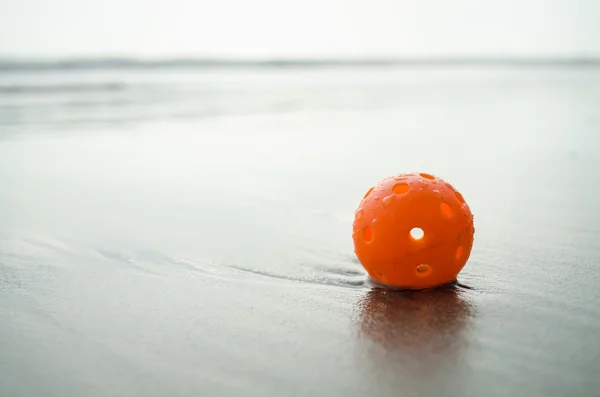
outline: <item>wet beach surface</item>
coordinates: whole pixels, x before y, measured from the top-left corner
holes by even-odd
[[[397,69],[245,71],[124,71],[0,74],[0,396],[145,396],[238,395],[341,396],[596,396],[600,387],[600,207],[598,203],[600,176],[600,71],[596,69]],[[475,244],[457,285],[431,291],[397,292],[373,287],[353,253],[351,226],[355,209],[368,187],[389,175],[415,171],[429,172],[449,181],[464,195],[475,217]]]

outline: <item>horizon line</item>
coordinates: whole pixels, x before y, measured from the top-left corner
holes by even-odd
[[[258,67],[262,68],[303,67],[345,67],[377,66],[381,67],[424,66],[520,66],[524,67],[537,66],[600,66],[600,56],[509,56],[422,56],[388,57],[279,57],[250,58],[236,57],[163,57],[151,58],[116,56],[78,57],[59,57],[51,59],[8,57],[0,56],[0,71],[31,70],[92,69],[100,69],[113,68],[119,69],[178,68],[197,68]]]

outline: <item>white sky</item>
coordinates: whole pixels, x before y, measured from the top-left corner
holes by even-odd
[[[0,56],[88,56],[116,55],[133,56],[327,56],[369,56],[503,54],[530,55],[600,55],[600,0],[501,0],[491,1],[457,0],[151,0],[0,0]]]

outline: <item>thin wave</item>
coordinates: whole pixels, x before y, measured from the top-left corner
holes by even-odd
[[[208,275],[226,278],[237,278],[242,275],[246,280],[248,276],[279,282],[284,281],[300,284],[311,285],[317,285],[355,289],[363,289],[369,287],[368,280],[365,273],[361,272],[354,272],[348,273],[347,270],[341,267],[336,270],[332,266],[328,266],[329,271],[323,273],[306,276],[280,274],[264,270],[257,269],[247,266],[232,265],[228,264],[199,262],[193,260],[178,258],[168,258],[164,257],[162,263],[168,263],[179,266],[180,268],[198,272]],[[324,269],[325,267],[314,265],[315,269]]]
[[[25,85],[0,85],[0,94],[32,94],[47,93],[51,94],[60,93],[70,93],[93,92],[114,92],[127,90],[128,86],[123,83],[98,83],[94,84],[67,84],[45,85],[35,85],[31,84]]]
[[[286,274],[241,265],[216,262],[209,262],[172,256],[152,250],[122,250],[98,247],[94,249],[100,258],[115,265],[123,267],[140,274],[162,277],[169,277],[177,269],[186,273],[192,272],[201,274],[205,276],[233,280],[241,280],[247,282],[259,280],[279,283],[283,281],[296,284],[307,285],[316,285],[354,289],[360,289],[369,288],[366,273],[357,271],[348,266],[330,264],[325,266],[314,263],[308,264],[312,271],[309,275]]]
[[[368,286],[367,278],[363,277],[358,278],[340,277],[340,272],[333,272],[327,275],[320,276],[304,277],[282,275],[270,272],[254,269],[235,266],[229,266],[229,268],[253,275],[271,278],[271,279],[282,280],[305,284],[313,284],[349,288],[355,289],[356,288],[363,288]]]

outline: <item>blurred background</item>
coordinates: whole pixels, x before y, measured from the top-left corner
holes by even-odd
[[[535,0],[526,2],[512,1],[371,1],[314,0],[282,2],[268,0],[211,2],[179,0],[170,1],[110,0],[100,2],[68,0],[26,0],[21,2],[1,1],[0,6],[0,116],[4,136],[13,130],[41,123],[97,123],[209,117],[221,114],[267,112],[273,110],[290,112],[311,107],[340,108],[362,100],[371,103],[379,98],[372,85],[346,81],[325,96],[316,92],[348,73],[348,68],[387,66],[384,71],[446,66],[541,66],[561,64],[584,66],[597,63],[600,52],[598,20],[600,7],[594,0],[561,1]],[[334,66],[339,69],[320,84],[312,81],[325,74],[319,71]]]
[[[3,136],[18,130],[61,123],[61,127],[126,122],[142,123],[168,119],[203,119],[220,115],[297,111],[305,109],[345,109],[352,106],[394,106],[415,83],[382,92],[381,88],[352,75],[355,70],[378,67],[377,73],[369,73],[368,79],[376,78],[381,71],[395,76],[381,79],[388,87],[396,77],[419,70],[462,70],[451,81],[476,74],[473,69],[507,66],[596,66],[600,52],[598,20],[600,7],[594,0],[563,1],[559,0],[507,1],[369,1],[315,0],[283,2],[270,0],[209,2],[180,0],[150,2],[138,0],[117,1],[31,0],[12,2],[0,1],[0,120]],[[428,91],[405,96],[413,103]]]
[[[187,396],[194,395],[461,396],[597,396],[600,367],[600,264],[600,156],[600,2],[593,0],[474,1],[392,0],[217,1],[89,0],[0,0],[0,396]],[[367,189],[387,176],[416,170],[444,178],[462,193],[475,216],[475,242],[470,259],[459,276],[462,287],[411,294],[372,289],[353,252],[351,233],[355,210]]]
[[[279,58],[296,57],[333,58],[337,57],[482,56],[537,56],[548,57],[597,56],[599,47],[597,20],[600,11],[595,0],[474,1],[458,0],[451,2],[405,0],[401,1],[382,0],[364,1],[355,0],[293,1],[256,0],[252,2],[228,0],[216,2],[177,0],[172,1],[110,0],[100,2],[68,0],[25,0],[18,3],[3,1],[1,11],[2,55],[9,57],[58,58],[63,57],[207,57]]]

